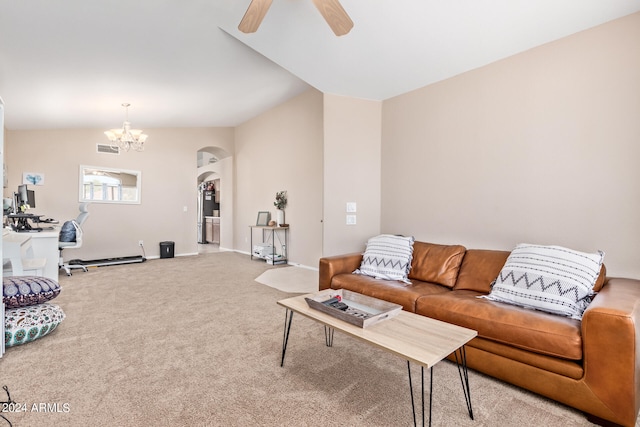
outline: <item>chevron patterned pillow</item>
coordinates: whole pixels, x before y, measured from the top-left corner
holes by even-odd
[[[359,269],[355,270],[354,273],[370,276],[377,278],[391,280],[399,280],[407,283],[411,283],[407,278],[411,265],[413,250],[414,237],[408,237],[393,235],[379,235],[368,240],[366,249]]]
[[[589,253],[580,252],[558,246],[546,246],[527,244],[519,244],[511,253],[493,285],[490,294],[484,297],[491,300],[508,303],[570,317],[580,320],[594,293],[593,288],[599,274],[605,252]]]

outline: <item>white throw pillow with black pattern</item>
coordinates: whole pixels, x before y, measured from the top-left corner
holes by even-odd
[[[580,320],[594,293],[593,288],[599,275],[605,252],[587,253],[576,251],[559,246],[547,246],[528,244],[519,244],[511,253],[493,285],[490,293],[485,298],[566,316]]]
[[[409,283],[408,276],[412,261],[414,237],[409,237],[385,234],[370,238],[367,243],[367,246],[359,269],[355,270],[353,274],[360,274],[382,279],[393,280],[397,280]]]

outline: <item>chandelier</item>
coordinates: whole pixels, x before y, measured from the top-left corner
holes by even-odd
[[[128,118],[128,111],[129,103],[123,103],[122,106],[125,107],[126,113],[126,118],[121,129],[112,129],[104,132],[107,137],[111,142],[112,149],[119,148],[125,151],[132,149],[136,151],[143,151],[144,147],[144,143],[147,139],[148,135],[142,133],[142,130],[135,129],[131,129],[131,125]]]

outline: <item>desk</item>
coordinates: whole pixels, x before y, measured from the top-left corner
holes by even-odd
[[[53,230],[44,230],[40,232],[28,233],[19,233],[12,231],[3,230],[3,239],[17,239],[31,237],[31,243],[34,258],[44,258],[47,260],[43,272],[43,276],[54,280],[58,281],[58,271],[59,253],[58,248],[59,228],[55,226]]]

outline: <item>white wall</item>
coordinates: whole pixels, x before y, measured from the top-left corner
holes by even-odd
[[[149,138],[144,152],[130,152],[117,155],[97,154],[96,143],[105,143],[102,130],[93,129],[73,130],[6,131],[5,160],[8,168],[9,186],[5,191],[5,196],[15,190],[21,181],[23,172],[39,172],[45,175],[45,185],[29,187],[35,190],[37,207],[32,211],[62,220],[75,218],[78,214],[78,177],[80,164],[138,170],[142,172],[142,203],[138,205],[118,205],[94,203],[89,207],[90,215],[83,227],[85,232],[83,248],[66,251],[65,258],[93,259],[137,255],[141,254],[137,240],[145,241],[146,256],[158,256],[160,241],[174,241],[176,255],[197,253],[196,224],[197,174],[197,152],[201,147],[220,146],[233,153],[233,129],[229,128],[204,129],[148,129]]]
[[[557,244],[585,251],[605,250],[609,274],[640,278],[640,200],[639,196],[640,170],[637,165],[640,154],[640,14],[635,14],[386,101],[383,105],[382,170],[382,232],[413,233],[420,240],[441,243],[459,243],[471,248],[492,248],[510,250],[519,242]]]

